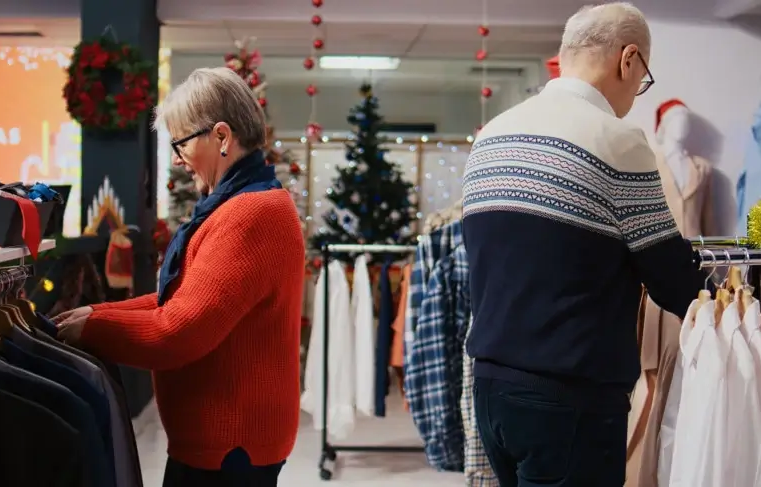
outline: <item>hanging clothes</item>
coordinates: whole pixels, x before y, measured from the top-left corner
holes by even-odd
[[[393,334],[389,361],[399,380],[400,390],[404,396],[403,381],[404,347],[404,335],[406,316],[406,312],[409,306],[409,288],[412,265],[406,264],[402,271],[402,278],[400,284],[400,295],[396,315],[392,324]]]
[[[373,415],[375,402],[375,372],[374,361],[375,351],[373,301],[370,278],[366,258],[363,253],[355,259],[351,301],[352,319],[354,330],[355,384],[355,404],[357,412],[368,416]]]
[[[424,441],[428,462],[437,469],[463,471],[464,434],[459,404],[462,392],[462,349],[470,313],[470,300],[467,256],[462,241],[462,224],[457,221],[429,234],[430,241],[439,243],[426,248],[418,248],[418,257],[423,256],[422,263],[416,257],[410,290],[412,303],[419,299],[419,311],[408,309],[408,313],[416,315],[414,327],[406,330],[406,344],[404,371],[405,392],[414,422]],[[414,279],[430,274],[425,286],[420,286]]]
[[[460,405],[465,438],[464,455],[464,468],[466,487],[500,487],[499,481],[491,467],[476,424],[473,388],[473,360],[468,356],[463,343],[463,384]],[[468,324],[468,334],[472,323],[472,315]]]
[[[385,417],[386,411],[386,398],[388,394],[390,378],[389,373],[389,366],[393,331],[392,327],[393,315],[393,299],[389,273],[391,262],[387,261],[383,266],[381,270],[379,282],[380,299],[375,357],[375,417]]]
[[[312,415],[314,428],[318,430],[322,430],[322,396],[324,385],[322,372],[324,327],[324,308],[325,302],[324,287],[325,273],[329,272],[329,290],[328,303],[330,334],[329,332],[328,381],[328,431],[337,438],[345,438],[353,429],[355,420],[354,407],[354,340],[351,314],[349,285],[342,264],[336,260],[322,268],[315,289],[312,330],[305,370],[304,392],[301,397],[301,408]]]

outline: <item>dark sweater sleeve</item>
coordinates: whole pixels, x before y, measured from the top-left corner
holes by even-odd
[[[651,298],[661,307],[681,318],[686,314],[687,309],[705,283],[704,275],[693,262],[693,252],[690,244],[681,237],[666,201],[653,153],[642,134],[629,147],[625,154],[627,166],[636,167],[641,171],[620,173],[615,195],[618,224],[624,240],[630,252],[632,263],[636,272]]]

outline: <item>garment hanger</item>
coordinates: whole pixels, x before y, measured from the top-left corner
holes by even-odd
[[[14,321],[8,312],[1,308],[0,309],[0,337],[8,337],[11,333],[14,326]],[[6,291],[6,276],[0,271],[0,296],[4,295]]]
[[[722,315],[724,311],[731,303],[732,299],[732,295],[726,286],[728,281],[726,278],[719,289],[717,289],[716,298],[716,305],[715,314],[716,326],[720,325]],[[725,256],[728,262],[731,261],[731,257],[728,251],[724,250]]]
[[[751,307],[755,299],[753,298],[754,287],[750,285],[748,280],[750,267],[750,255],[748,249],[744,248],[743,250],[745,255],[745,270],[742,276],[742,286],[740,289],[741,294],[739,300],[742,306],[742,313],[741,318],[744,317],[745,312]]]
[[[706,252],[711,256],[712,262],[712,270],[705,280],[704,283],[704,289],[700,290],[698,294],[698,300],[701,305],[711,300],[711,293],[708,289],[708,284],[717,270],[716,263],[716,257],[712,250],[706,249],[702,249]],[[702,250],[701,252],[701,258],[702,256]]]
[[[3,282],[3,288],[8,290],[2,294],[0,301],[0,309],[6,312],[10,316],[11,320],[25,331],[29,333],[33,333],[31,326],[26,321],[20,309],[13,304],[8,302],[8,295],[14,296],[13,295],[16,291],[16,283],[10,280],[6,274],[0,268],[0,276],[2,276]],[[23,282],[23,279],[18,281]]]

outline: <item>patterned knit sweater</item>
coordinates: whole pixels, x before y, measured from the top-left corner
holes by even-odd
[[[305,251],[299,216],[286,189],[236,195],[214,211],[191,238],[184,258],[180,276],[165,304],[158,308],[156,293],[130,300],[96,306],[83,330],[82,341],[85,347],[107,360],[153,370],[156,399],[168,439],[168,456],[189,466],[204,469],[218,469],[229,450],[242,446],[253,465],[270,465],[284,460],[293,449],[299,420],[299,362],[300,328]]]
[[[476,359],[474,375],[505,379],[524,372],[583,385],[601,386],[630,391],[640,373],[635,321],[643,282],[658,305],[681,317],[704,283],[694,266],[690,246],[682,240],[666,203],[654,157],[642,131],[617,118],[605,98],[593,87],[579,80],[563,78],[551,81],[540,94],[498,116],[483,129],[470,154],[464,176],[464,237],[469,259],[474,322],[467,345],[468,353]]]

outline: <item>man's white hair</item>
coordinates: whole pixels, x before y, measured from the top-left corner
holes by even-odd
[[[644,55],[649,55],[651,43],[650,31],[643,13],[637,7],[627,2],[616,2],[594,6],[585,6],[567,20],[562,38],[560,53],[560,63],[569,61],[581,53],[603,58],[612,55],[618,54],[624,46],[631,44],[637,45]]]

